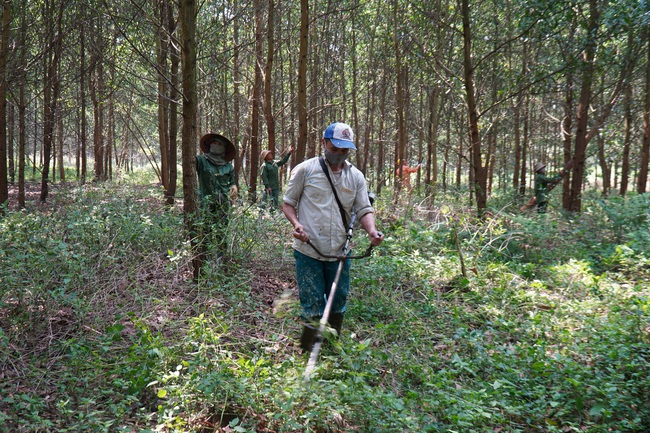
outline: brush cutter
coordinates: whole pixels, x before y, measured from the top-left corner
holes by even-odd
[[[336,258],[339,262],[337,270],[327,301],[323,314],[320,320],[315,339],[304,375],[305,382],[309,380],[315,368],[319,354],[323,341],[323,335],[328,322],[339,280],[345,261],[351,259],[359,259],[369,257],[373,249],[373,245],[369,246],[363,255],[353,256],[349,256],[349,244],[352,237],[353,226],[355,222],[356,217],[353,213],[351,222],[346,233],[346,240],[341,251],[341,255],[335,256],[322,254],[310,241],[306,242],[321,256],[327,258]]]

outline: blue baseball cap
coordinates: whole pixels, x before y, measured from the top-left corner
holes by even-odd
[[[340,122],[336,122],[329,125],[325,130],[323,138],[331,140],[333,145],[338,148],[346,148],[356,150],[354,143],[354,134],[352,129],[349,125]]]

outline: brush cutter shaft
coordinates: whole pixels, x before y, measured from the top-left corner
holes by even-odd
[[[323,314],[320,320],[315,343],[312,349],[308,363],[304,373],[304,379],[308,381],[316,365],[323,339],[322,337],[328,322],[339,279],[343,269],[344,261],[340,261],[337,270],[328,298]]]
[[[317,253],[323,257],[336,258],[340,261],[335,276],[323,313],[319,323],[319,327],[316,336],[316,340],[312,349],[308,363],[304,373],[304,379],[308,381],[316,365],[323,339],[323,334],[327,325],[329,317],[335,296],[338,284],[347,255],[350,241],[352,237],[352,231],[356,217],[354,213],[346,234],[346,240],[342,248],[342,252],[340,256],[327,256],[320,253],[314,245],[308,242]]]

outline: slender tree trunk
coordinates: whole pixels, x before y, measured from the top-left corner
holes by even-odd
[[[427,195],[430,197],[429,204],[433,205],[437,188],[438,170],[438,160],[437,156],[438,150],[437,142],[438,138],[439,106],[439,97],[440,89],[437,85],[428,91],[428,110],[427,133],[427,148],[426,171],[426,175]]]
[[[521,197],[526,195],[528,172],[529,144],[530,116],[530,99],[529,95],[525,95],[523,102],[523,111],[522,116],[523,120],[523,124],[521,142],[521,157],[520,174],[519,193]]]
[[[610,181],[611,183],[611,170],[606,157],[605,152],[605,140],[602,134],[597,134],[598,152],[598,161],[601,168],[602,176],[602,195],[607,196],[611,188]]]
[[[105,180],[104,165],[104,158],[103,125],[104,118],[103,109],[103,87],[104,83],[103,70],[103,34],[102,29],[103,25],[101,17],[97,17],[97,33],[95,36],[96,40],[93,54],[91,56],[89,88],[90,96],[93,107],[93,117],[94,121],[93,128],[94,171],[94,181],[100,181]]]
[[[308,138],[307,98],[307,72],[309,37],[309,0],[300,0],[301,12],[300,37],[299,54],[298,77],[298,139],[294,162],[304,160]]]
[[[569,71],[566,76],[566,80],[564,104],[564,116],[561,124],[563,141],[563,155],[564,167],[572,159],[572,137],[574,101],[573,96],[574,90],[573,73]],[[568,170],[563,180],[562,191],[563,209],[569,209],[571,197],[571,180],[572,172]]]
[[[590,0],[590,14],[588,30],[587,34],[592,35],[585,49],[582,72],[582,82],[576,118],[576,131],[574,153],[574,163],[571,182],[569,207],[565,210],[572,212],[579,212],[581,209],[582,197],[582,183],[585,169],[586,149],[588,144],[587,133],[589,106],[591,99],[591,90],[594,72],[594,64],[596,45],[595,36],[599,21],[598,0]]]
[[[261,63],[263,56],[263,46],[262,9],[261,0],[254,0],[255,18],[256,29],[255,36],[255,74],[251,104],[250,163],[249,194],[249,199],[252,203],[256,201],[256,193],[259,160],[259,136],[260,128],[259,124],[260,116],[262,85],[263,87]]]
[[[273,0],[268,0],[267,41],[267,55],[264,76],[264,112],[267,129],[268,148],[272,153],[276,154],[276,127],[273,113],[272,88],[272,78],[275,49],[274,25],[275,13],[275,6]]]
[[[362,161],[363,151],[368,142],[361,144],[360,139],[362,137],[359,125],[359,118],[357,102],[358,98],[358,61],[357,57],[354,53],[352,56],[352,85],[351,94],[352,116],[353,127],[356,132],[354,136],[355,146],[358,149],[355,153],[356,163],[358,167],[362,167]],[[357,32],[352,32],[352,47],[357,47]],[[352,18],[352,27],[356,29],[355,22],[356,14],[354,14]]]
[[[183,185],[185,222],[191,237],[191,241],[195,254],[193,261],[193,268],[194,280],[198,279],[202,265],[202,255],[198,254],[196,219],[198,210],[197,195],[196,152],[197,132],[197,110],[198,104],[196,74],[196,19],[197,7],[196,0],[180,0],[179,5],[179,23],[181,36],[182,94],[183,99],[182,148]]]
[[[486,156],[487,172],[487,197],[491,196],[493,186],[494,170],[496,162],[497,138],[497,133],[495,128],[488,135],[488,151]]]
[[[487,205],[487,172],[482,163],[482,156],[481,141],[478,122],[478,112],[475,99],[474,76],[474,69],[471,58],[471,33],[469,7],[469,0],[461,0],[461,6],[463,21],[463,48],[464,82],[466,93],[466,100],[469,120],[470,142],[472,158],[472,171],[474,175],[473,187],[472,189],[476,194],[476,200],[478,215],[483,218]]]
[[[521,109],[523,98],[523,94],[518,95],[515,103],[513,107],[513,119],[514,149],[513,187],[513,190],[517,192],[521,198],[520,184],[519,183],[522,152],[521,139]]]
[[[643,112],[643,137],[642,146],[640,152],[640,162],[637,180],[637,192],[641,194],[646,192],[646,187],[648,180],[648,168],[650,161],[650,26],[647,26],[644,33],[645,41],[648,48],[648,56],[646,64],[645,89],[645,94]]]
[[[632,85],[628,84],[625,91],[624,105],[623,109],[624,115],[624,139],[621,165],[621,178],[619,190],[621,196],[625,196],[627,192],[629,182],[630,160],[630,153],[632,138],[632,130],[633,120],[631,108],[633,93]]]
[[[58,135],[57,139],[58,143],[58,151],[57,155],[59,172],[59,178],[60,182],[65,182],[66,178],[65,178],[64,155],[64,138],[63,115],[60,106],[57,110],[56,122],[57,122]]]
[[[80,112],[80,183],[85,185],[87,173],[87,146],[86,95],[86,84],[85,82],[87,74],[86,67],[85,56],[85,23],[82,21],[80,25],[80,72],[79,76]]]
[[[158,136],[160,152],[160,166],[161,180],[164,190],[164,194],[167,202],[170,202],[170,160],[169,129],[168,125],[169,119],[169,89],[168,82],[169,78],[168,69],[169,39],[166,28],[168,23],[167,16],[169,11],[168,0],[156,0],[156,17],[159,24],[156,30],[156,47],[158,99]]]
[[[7,139],[6,116],[6,93],[7,89],[6,76],[6,70],[9,51],[9,39],[10,31],[9,27],[11,20],[11,0],[5,0],[3,3],[2,26],[0,49],[0,215],[5,213],[3,205],[8,202],[7,165]]]
[[[26,60],[27,46],[26,41],[27,23],[25,14],[21,14],[21,18],[20,35],[19,39],[20,43],[19,91],[18,112],[18,205],[20,209],[24,209],[26,205],[25,200],[25,162],[27,142],[26,133],[26,109],[27,105],[26,98]]]
[[[8,170],[9,182],[12,186],[15,182],[15,150],[14,146],[15,140],[15,103],[8,103],[7,108],[7,148]]]
[[[406,134],[405,105],[404,91],[405,85],[405,72],[402,63],[402,48],[398,37],[399,31],[399,24],[398,17],[401,12],[398,7],[398,0],[393,0],[393,45],[395,58],[396,80],[396,98],[397,134],[395,170],[399,173],[394,184],[394,197],[393,202],[396,204],[402,187],[401,181],[403,173],[402,168],[406,161],[406,144],[407,138]]]
[[[241,98],[240,85],[241,80],[240,61],[240,51],[239,30],[240,24],[239,17],[239,4],[238,0],[234,0],[233,7],[236,17],[233,22],[233,90],[234,98],[233,105],[234,127],[234,136],[231,140],[237,149],[241,149],[234,162],[235,176],[235,184],[239,185],[241,166],[245,149],[245,146],[241,146],[240,127],[241,109],[240,102]]]
[[[179,70],[180,56],[178,46],[170,42],[169,47],[171,65],[170,66],[170,75],[171,83],[169,87],[169,121],[168,125],[169,131],[168,141],[169,149],[169,185],[167,191],[167,204],[171,205],[174,204],[178,181],[177,156],[178,146],[177,142],[178,132],[178,126]],[[174,7],[172,2],[167,2],[168,11],[167,15],[168,21],[168,35],[173,35],[177,25],[174,13]]]
[[[381,90],[379,125],[378,130],[378,145],[377,168],[377,175],[378,181],[377,190],[377,194],[380,195],[387,176],[384,175],[385,167],[385,147],[384,132],[386,105],[386,90],[387,85],[385,77],[386,77],[385,62],[383,72],[380,82]]]
[[[43,115],[44,128],[43,145],[43,167],[41,181],[41,189],[40,200],[42,203],[46,202],[48,196],[49,190],[48,184],[49,180],[49,168],[51,157],[52,146],[54,139],[54,132],[55,120],[60,89],[60,85],[59,66],[63,43],[62,20],[63,20],[64,2],[60,1],[57,15],[54,15],[56,28],[52,30],[52,45],[53,49],[50,58],[46,58],[47,65],[46,70],[45,79]],[[52,13],[54,14],[54,4],[51,4]]]

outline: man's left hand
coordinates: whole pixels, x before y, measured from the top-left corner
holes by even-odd
[[[378,246],[382,243],[384,239],[384,235],[382,232],[378,231],[374,231],[370,233],[369,232],[370,241],[372,246]]]

